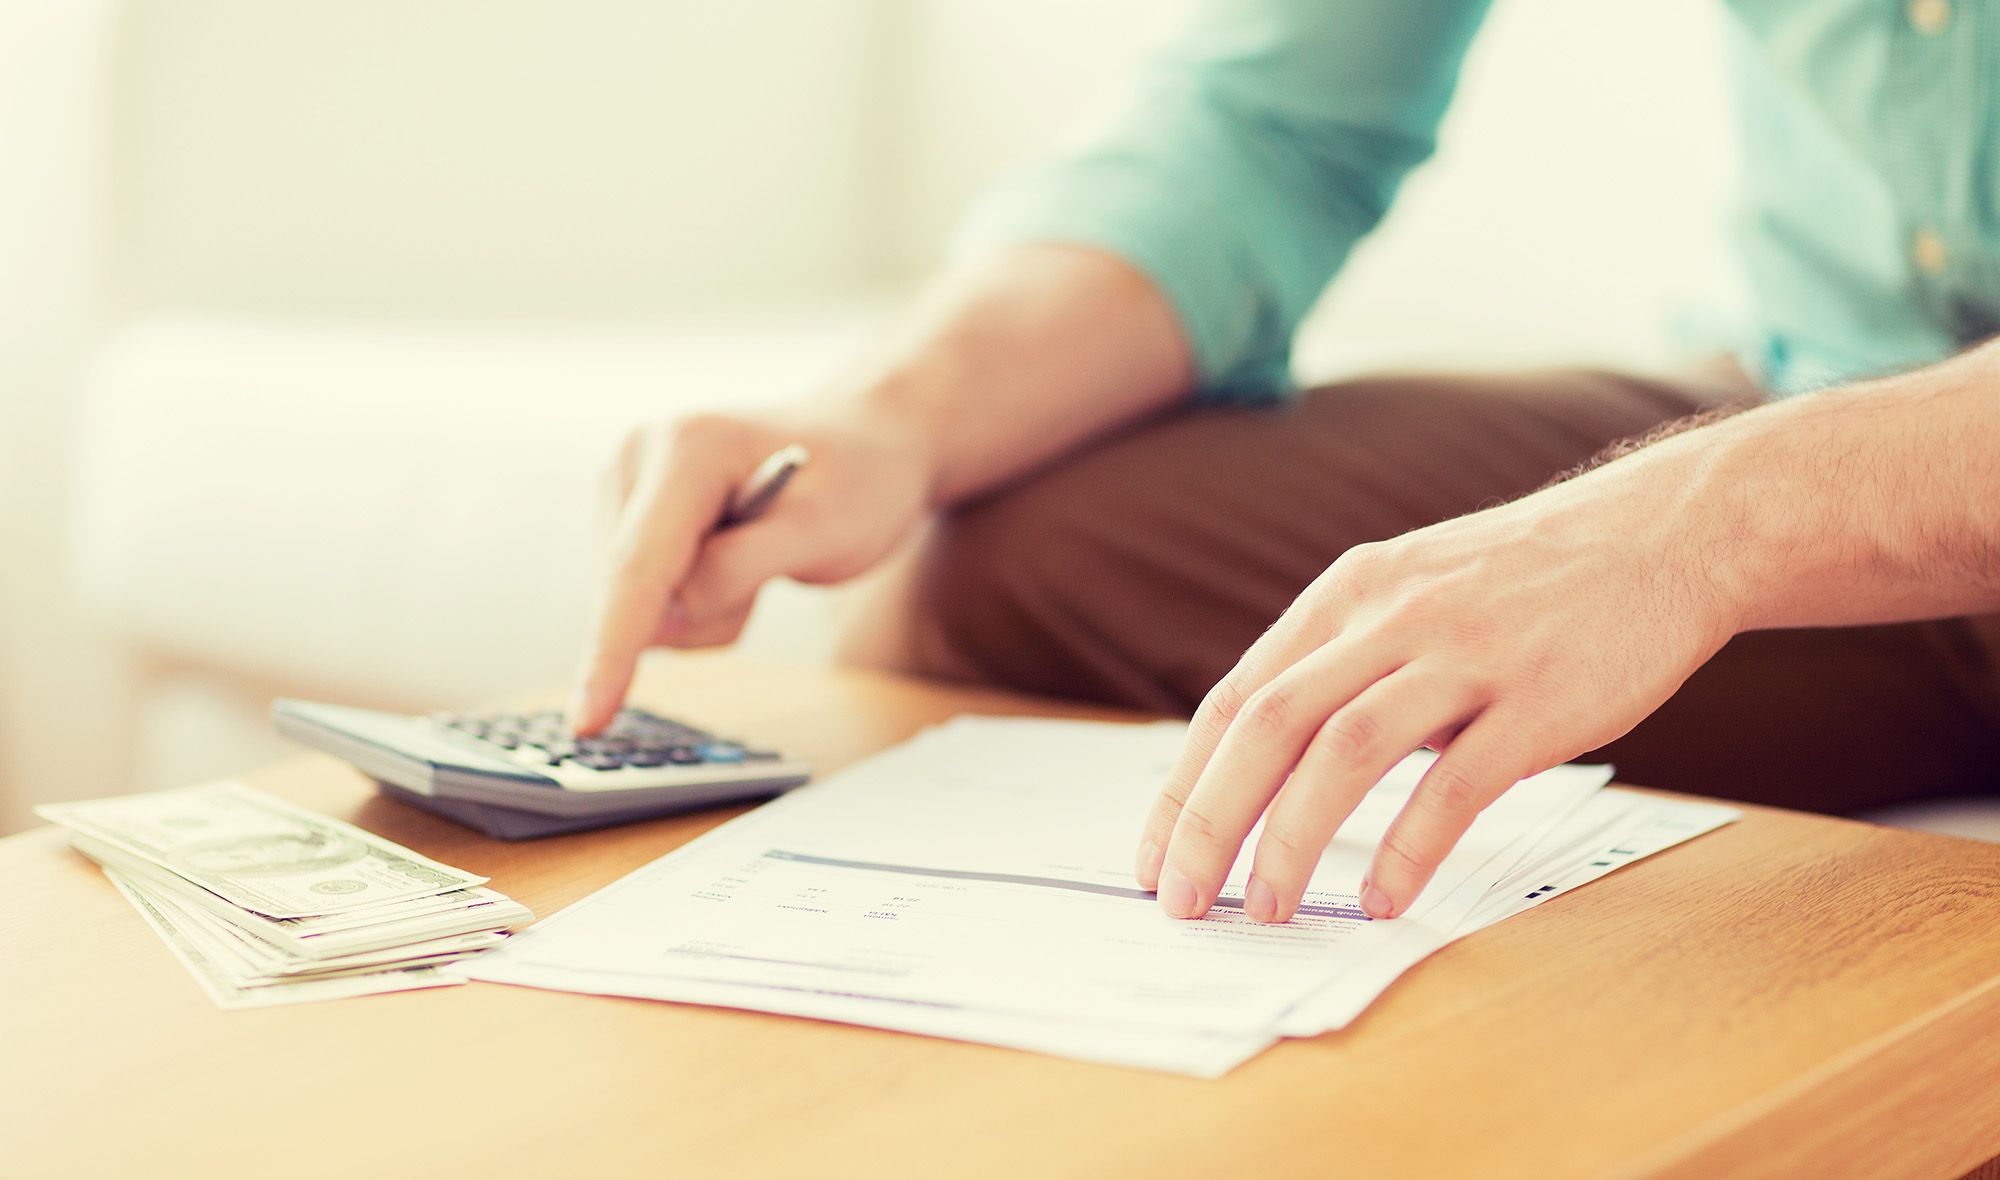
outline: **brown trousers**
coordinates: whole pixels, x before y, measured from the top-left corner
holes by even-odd
[[[953,514],[879,586],[850,636],[849,654],[863,661],[1032,692],[1185,714],[1310,581],[1345,550],[1525,494],[1618,441],[1705,408],[1725,395],[1723,388],[1587,371],[1497,376],[1392,376],[1318,388],[1285,407],[1181,411],[1095,444]],[[1593,757],[1614,762],[1623,782],[1837,813],[1932,796],[1988,793],[2000,785],[2000,688],[1988,620],[1951,620],[1878,626],[1753,632],[1735,638],[1656,713]]]

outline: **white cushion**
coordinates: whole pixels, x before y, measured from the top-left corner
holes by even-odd
[[[244,317],[154,317],[114,336],[90,372],[81,425],[74,571],[84,595],[152,650],[271,682],[380,703],[463,701],[565,680],[580,639],[600,541],[599,475],[628,423],[693,407],[765,403],[804,392],[831,376],[882,316],[882,305],[861,300],[844,306],[677,322],[533,330],[394,328],[322,321],[295,324]],[[823,607],[801,590],[759,613],[757,645],[809,657],[828,649]]]

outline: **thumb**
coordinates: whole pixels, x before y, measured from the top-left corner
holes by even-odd
[[[695,562],[676,595],[678,610],[671,613],[671,633],[661,637],[679,647],[692,635],[710,635],[720,623],[734,619],[738,628],[751,607],[761,586],[771,578],[785,575],[807,558],[811,541],[779,513],[747,524],[713,533],[705,539]]]

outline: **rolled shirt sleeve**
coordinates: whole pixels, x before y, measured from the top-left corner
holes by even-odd
[[[1288,391],[1291,343],[1298,324],[1357,241],[1381,219],[1405,173],[1430,155],[1467,45],[1489,6],[1486,0],[1207,0],[1184,32],[1148,63],[1109,115],[1068,152],[1001,185],[977,202],[958,230],[955,253],[978,253],[1025,242],[1069,242],[1099,248],[1125,259],[1148,276],[1174,307],[1197,362],[1202,399],[1263,401]]]

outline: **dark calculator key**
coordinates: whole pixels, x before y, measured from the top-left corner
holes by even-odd
[[[578,755],[570,760],[576,764],[595,770],[605,771],[617,769],[624,765],[623,759],[616,755],[601,753],[587,753]]]
[[[679,765],[686,765],[697,764],[703,761],[702,757],[695,748],[688,746],[674,746],[665,751],[668,763]]]
[[[548,753],[553,761],[575,756],[579,751],[576,743],[566,739],[559,739],[538,744],[543,750]]]
[[[661,749],[637,751],[625,757],[625,765],[637,768],[653,768],[665,765],[670,761],[668,751]]]
[[[743,753],[743,760],[752,762],[775,761],[781,759],[781,755],[778,751],[755,749],[746,749]]]

